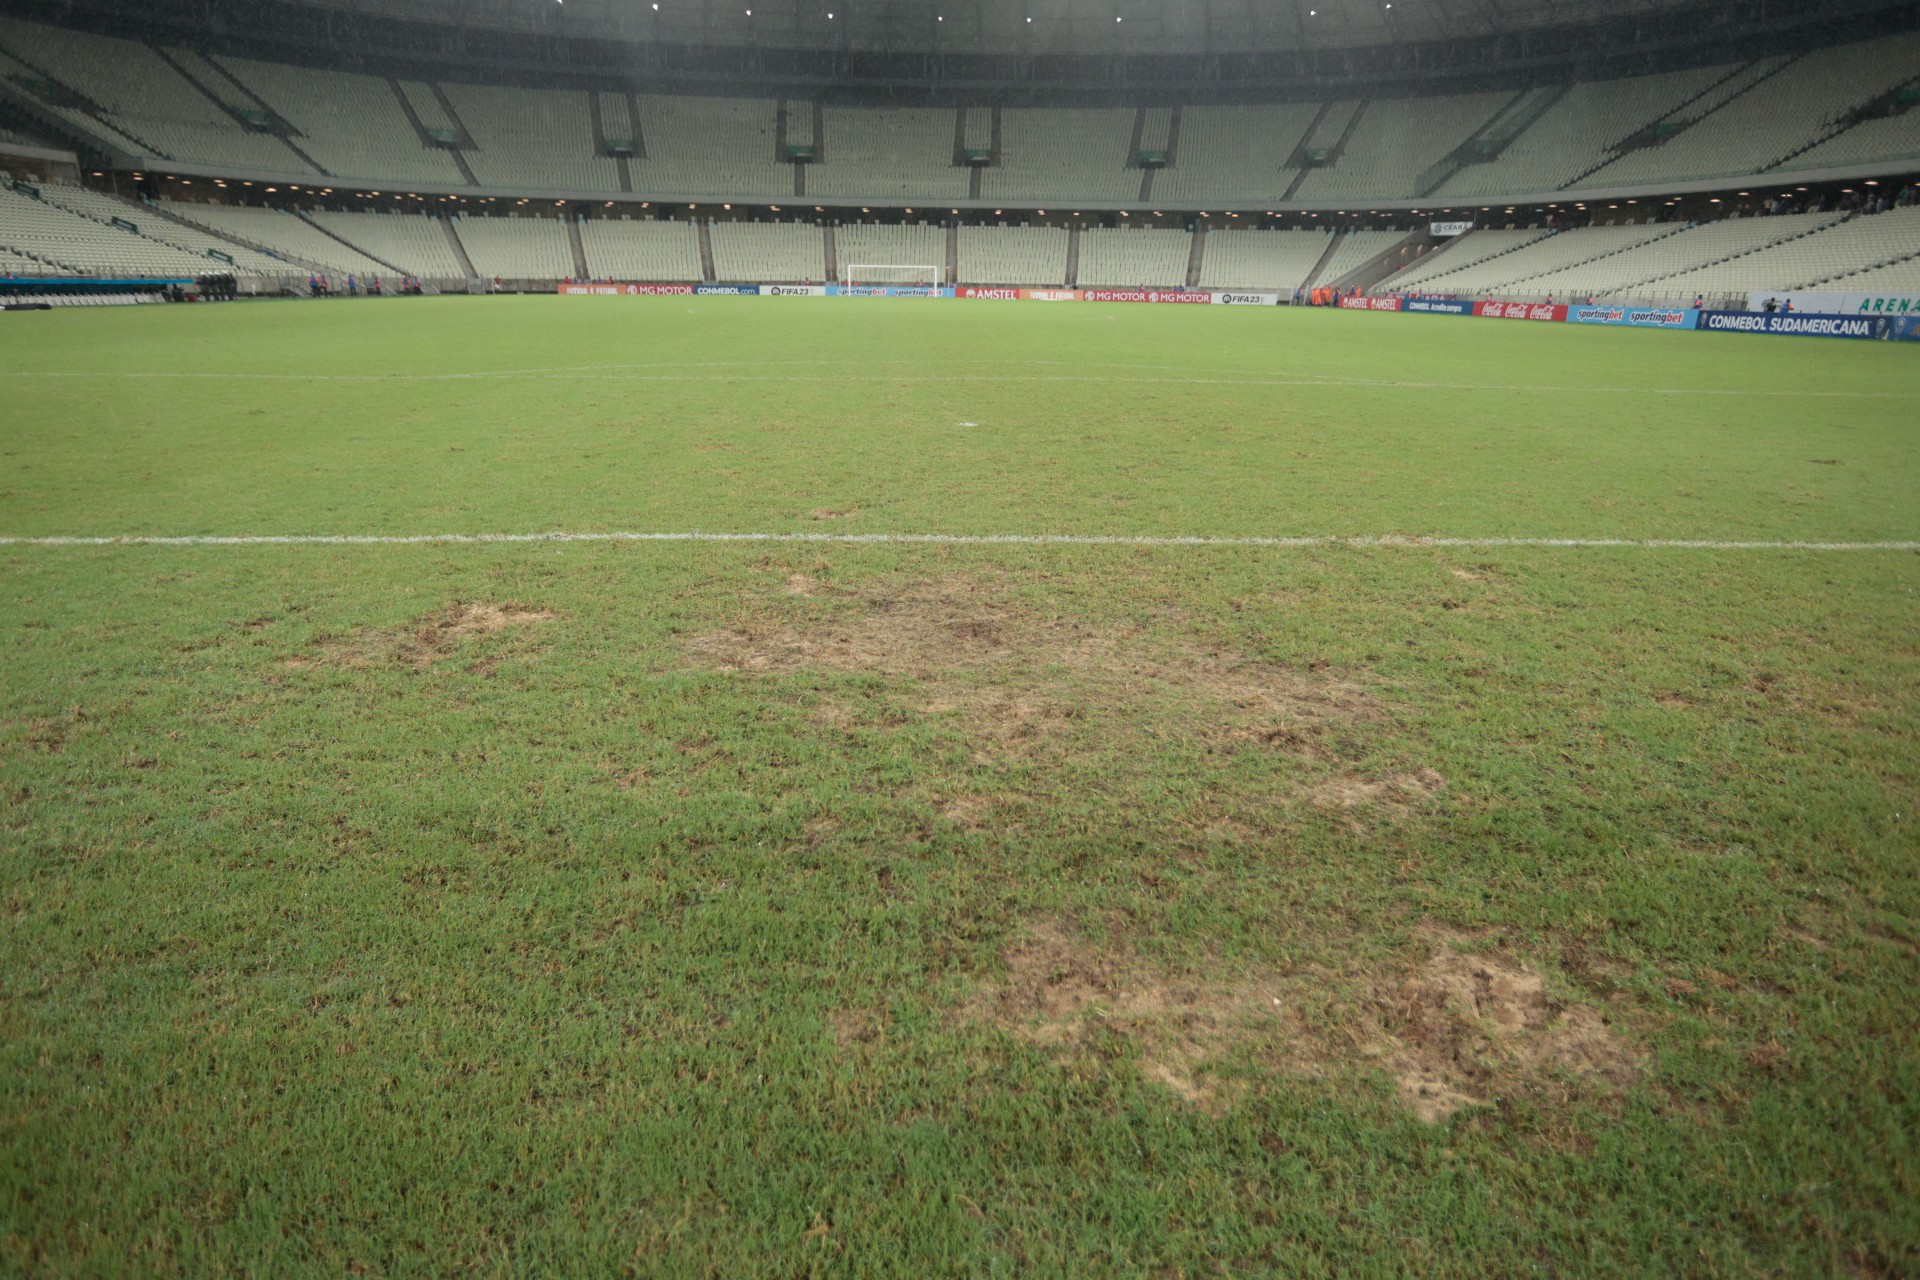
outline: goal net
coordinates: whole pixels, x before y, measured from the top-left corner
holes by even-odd
[[[845,268],[843,283],[846,288],[915,288],[936,289],[941,285],[944,272],[941,267],[933,265],[867,264],[854,264]]]

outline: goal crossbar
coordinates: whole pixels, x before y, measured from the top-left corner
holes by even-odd
[[[860,285],[898,285],[939,287],[943,282],[945,272],[942,267],[931,264],[850,264],[843,272],[843,285],[850,288]],[[882,277],[880,273],[910,273],[904,278],[890,274]]]

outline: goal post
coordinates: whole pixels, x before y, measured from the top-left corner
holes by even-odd
[[[851,264],[844,269],[842,283],[847,288],[917,288],[938,289],[944,282],[944,268],[929,264]]]

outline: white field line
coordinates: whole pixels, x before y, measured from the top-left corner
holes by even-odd
[[[565,543],[795,543],[861,545],[1052,546],[1280,548],[1516,548],[1829,552],[1920,552],[1920,540],[1863,541],[1652,539],[1587,539],[1531,537],[1427,537],[1406,535],[1230,536],[1166,536],[1031,534],[981,535],[923,533],[735,533],[689,532],[567,532],[392,535],[366,534],[243,535],[0,536],[0,546],[39,547],[106,547],[382,546]]]
[[[1449,382],[1314,376],[1265,375],[1258,371],[1187,371],[1238,373],[1237,377],[1079,375],[1067,374],[980,374],[877,373],[871,370],[826,374],[765,374],[711,372],[716,369],[823,364],[815,361],[758,361],[663,365],[610,365],[423,374],[267,373],[220,371],[95,371],[0,370],[0,378],[41,379],[201,380],[399,384],[499,380],[764,383],[818,382],[841,385],[851,382],[885,383],[1118,384],[1269,387],[1315,387],[1426,391],[1437,390],[1565,395],[1628,395],[1876,400],[1920,398],[1920,387],[1912,392],[1792,389],[1752,387],[1704,388],[1621,387]],[[658,368],[709,370],[683,373],[636,373],[617,370]],[[1045,361],[978,362],[1045,366],[1060,363]],[[1150,369],[1164,366],[1102,365],[1107,368]]]

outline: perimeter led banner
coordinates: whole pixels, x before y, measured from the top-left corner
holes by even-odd
[[[1401,310],[1408,312],[1470,316],[1474,314],[1474,304],[1467,300],[1406,298],[1402,300]]]
[[[1211,304],[1216,300],[1213,292],[1135,290],[1083,289],[1078,291],[1084,301],[1195,304]]]
[[[1348,296],[1339,299],[1339,306],[1344,309],[1398,312],[1403,309],[1403,300],[1397,296],[1374,297]]]
[[[1279,304],[1280,296],[1276,293],[1260,293],[1216,291],[1213,295],[1213,302],[1218,305],[1264,305],[1273,306]]]
[[[760,296],[785,297],[826,297],[826,287],[822,285],[765,285],[757,287]]]
[[[1748,310],[1756,312],[1766,311],[1770,302],[1776,311],[1785,311],[1790,307],[1794,312],[1833,315],[1907,316],[1920,314],[1920,294],[1885,294],[1825,291],[1784,291],[1770,293],[1750,292]]]
[[[1541,321],[1566,321],[1569,307],[1559,304],[1533,304],[1517,302],[1490,302],[1476,303],[1473,314],[1481,317]]]
[[[655,296],[669,295],[688,296],[695,294],[696,286],[689,284],[585,284],[565,283],[558,286],[558,293],[562,295]]]
[[[955,297],[965,299],[1010,300],[1021,300],[1029,291],[1017,288],[980,287],[974,286],[960,286],[955,289]]]
[[[694,292],[698,295],[716,295],[759,296],[761,292],[761,285],[703,284],[695,287]]]
[[[1566,319],[1573,323],[1637,327],[1644,328],[1692,329],[1696,327],[1696,318],[1700,313],[1684,308],[1673,307],[1667,308],[1620,306],[1574,306],[1569,309]]]
[[[848,297],[906,297],[925,298],[954,296],[954,289],[928,286],[863,286],[827,285],[825,291],[827,296]]]
[[[1700,330],[1711,331],[1853,339],[1875,339],[1892,335],[1895,320],[1885,317],[1784,313],[1720,312],[1701,312]]]

